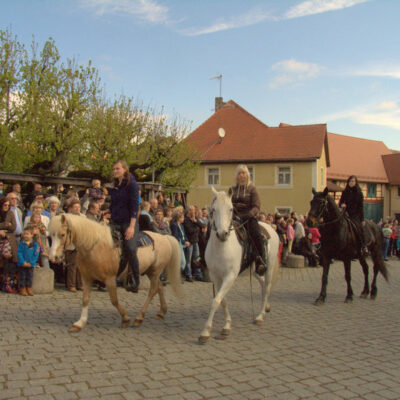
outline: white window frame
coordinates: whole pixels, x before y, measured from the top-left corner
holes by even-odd
[[[210,186],[220,186],[221,176],[220,172],[220,167],[216,166],[212,166],[214,167],[206,167],[205,172],[205,174],[206,186],[212,187]],[[209,183],[210,170],[217,170],[218,172],[218,183]]]
[[[275,186],[284,187],[292,187],[293,185],[293,166],[288,164],[280,164],[275,166]],[[290,172],[290,183],[279,183],[279,169],[281,168],[289,168]]]
[[[288,214],[291,215],[289,214],[293,211],[293,207],[291,206],[275,206],[275,213],[278,213],[279,212],[282,216],[286,214],[284,213],[283,213],[278,209],[289,210]]]
[[[254,185],[255,183],[255,167],[253,165],[249,165],[246,167],[248,167],[250,175],[250,180]],[[251,175],[250,170],[252,170],[252,174]]]

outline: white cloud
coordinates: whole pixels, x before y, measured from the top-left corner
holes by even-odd
[[[258,8],[254,8],[245,14],[233,17],[227,21],[222,19],[209,26],[202,28],[192,28],[180,31],[184,34],[188,36],[195,36],[213,33],[226,30],[244,27],[253,25],[264,21],[269,19],[273,19],[270,14]]]
[[[156,0],[81,0],[81,4],[85,7],[93,10],[97,15],[102,16],[106,14],[129,15],[133,16],[150,23],[159,24],[163,24],[169,22],[168,9],[166,6],[158,4]]]
[[[273,88],[287,84],[294,83],[296,84],[304,81],[305,80],[317,77],[323,68],[317,64],[309,63],[298,61],[294,59],[289,59],[278,62],[271,67],[272,70],[277,72],[277,75],[270,81],[269,86]]]
[[[357,70],[350,71],[350,74],[358,76],[384,77],[398,79],[400,79],[400,65],[388,64],[384,65],[383,63],[379,65],[370,66],[366,67],[363,67]]]
[[[330,11],[338,10],[354,6],[365,2],[370,0],[308,0],[301,3],[291,8],[284,14],[284,18],[289,19],[302,17],[310,15],[318,14]]]
[[[319,119],[327,122],[342,119],[347,119],[360,124],[382,126],[398,130],[400,130],[400,109],[399,105],[396,101],[388,100],[375,105],[368,105],[336,113],[321,117]]]

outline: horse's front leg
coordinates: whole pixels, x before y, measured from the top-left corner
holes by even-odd
[[[161,274],[151,274],[150,276],[149,274],[150,284],[150,288],[145,302],[141,310],[137,315],[133,324],[135,327],[139,327],[142,323],[144,319],[147,309],[151,301],[155,295],[158,291],[159,285],[160,284],[159,279],[159,275]]]
[[[86,324],[88,319],[88,306],[89,304],[92,287],[92,280],[88,280],[87,278],[82,277],[84,289],[83,293],[82,304],[82,308],[81,315],[80,319],[73,324],[70,328],[70,332],[78,332],[85,327]]]
[[[353,300],[353,292],[351,284],[351,260],[349,259],[348,258],[345,262],[344,260],[345,277],[347,285],[347,295],[345,299],[345,301],[346,303],[354,301]]]
[[[122,328],[128,327],[130,323],[130,319],[126,312],[126,310],[122,307],[118,301],[117,292],[116,280],[116,276],[114,275],[107,278],[104,283],[105,283],[108,291],[111,302],[117,309],[121,316],[121,327],[124,327]]]
[[[321,289],[319,297],[315,300],[315,305],[321,305],[325,303],[326,297],[326,291],[328,280],[329,270],[330,266],[330,262],[331,260],[325,257],[323,257],[322,262],[323,269]]]
[[[363,272],[364,276],[364,286],[363,290],[360,295],[361,298],[367,298],[370,292],[369,287],[369,267],[366,261],[364,256],[360,256],[359,261],[362,267]]]
[[[215,313],[228,292],[231,288],[234,282],[236,277],[234,273],[230,273],[230,274],[226,276],[221,285],[217,282],[214,282],[216,286],[217,293],[212,302],[210,313],[202,332],[199,338],[199,343],[202,344],[206,343],[210,336],[214,317]],[[229,312],[228,310],[229,322],[227,319],[224,329],[228,327],[230,331],[231,321]],[[227,317],[227,314],[224,315]]]

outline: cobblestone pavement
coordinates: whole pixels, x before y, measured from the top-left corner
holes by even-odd
[[[78,334],[68,333],[68,326],[80,317],[80,295],[58,289],[51,295],[38,295],[32,298],[13,295],[0,294],[0,399],[86,399],[91,398],[116,399],[285,399],[319,399],[323,400],[344,399],[400,399],[400,261],[392,260],[387,263],[390,274],[389,285],[380,276],[378,280],[378,298],[374,301],[355,297],[353,304],[344,304],[346,289],[343,266],[337,262],[331,267],[327,303],[320,308],[312,304],[320,291],[321,267],[298,270],[282,268],[271,298],[272,310],[263,326],[253,325],[249,278],[247,272],[239,278],[228,297],[233,320],[232,335],[225,341],[212,339],[204,346],[197,345],[197,339],[208,315],[212,294],[212,284],[198,282],[184,284],[185,300],[177,301],[167,289],[168,313],[164,322],[154,318],[158,308],[158,299],[152,303],[142,327],[121,329],[119,315],[109,302],[107,293],[93,292],[88,326]],[[146,293],[143,289],[137,294],[130,294],[119,288],[119,299],[133,317],[143,303]],[[361,292],[363,283],[360,264],[353,263],[353,288],[356,295]],[[222,310],[216,314],[213,335],[217,335],[222,327]],[[253,280],[255,300],[258,300],[258,287]]]

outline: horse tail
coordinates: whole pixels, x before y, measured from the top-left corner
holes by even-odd
[[[173,236],[169,235],[165,235],[170,243],[171,247],[171,257],[166,267],[167,276],[173,290],[174,294],[178,297],[182,297],[181,274],[180,268],[181,266],[181,249],[177,240]]]

